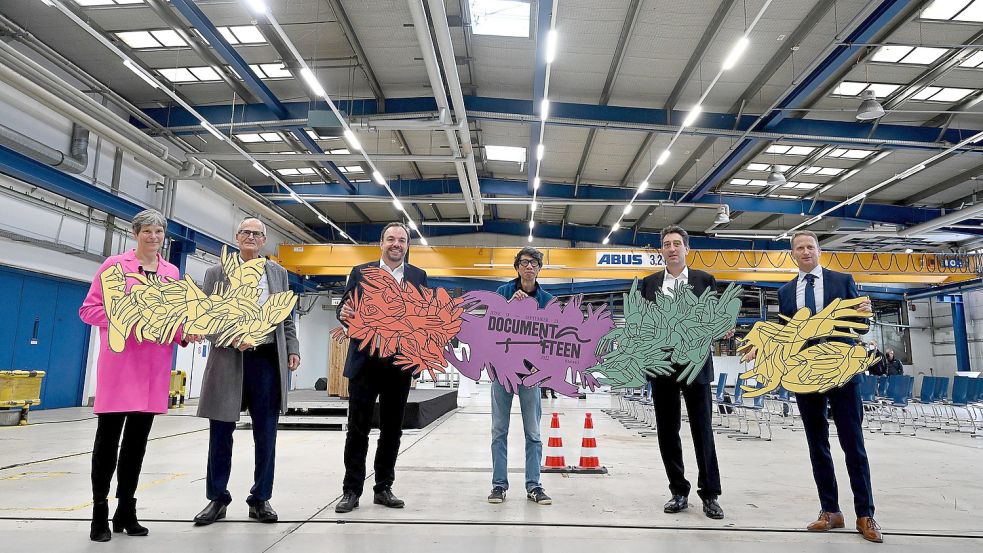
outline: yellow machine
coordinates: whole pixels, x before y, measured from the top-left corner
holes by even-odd
[[[0,425],[9,424],[15,424],[26,425],[29,407],[41,404],[40,391],[42,382],[45,375],[45,371],[0,371]]]

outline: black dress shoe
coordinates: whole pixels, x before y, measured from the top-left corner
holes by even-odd
[[[725,514],[715,498],[708,498],[703,500],[703,512],[708,518],[715,519],[723,519]]]
[[[359,496],[350,491],[345,491],[342,498],[336,506],[334,511],[337,513],[348,513],[359,506]]]
[[[250,505],[248,516],[262,523],[275,523],[278,519],[278,515],[272,508],[269,501],[264,501],[256,505]]]
[[[688,497],[681,495],[673,495],[671,499],[664,505],[664,512],[672,514],[678,513],[684,510],[688,507]]]
[[[405,502],[399,499],[392,493],[391,489],[387,488],[374,493],[373,503],[383,505],[392,508],[402,508],[405,506]]]
[[[196,526],[200,526],[209,525],[217,521],[225,518],[227,505],[214,500],[209,502],[203,510],[194,517],[194,522]]]

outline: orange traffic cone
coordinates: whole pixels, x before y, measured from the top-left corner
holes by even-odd
[[[557,412],[553,412],[550,427],[550,433],[546,448],[545,464],[541,469],[542,472],[567,472],[568,468],[565,462],[563,451],[562,437],[560,433],[559,417]]]
[[[607,468],[601,466],[599,460],[597,453],[597,444],[593,424],[592,413],[586,413],[584,428],[584,436],[582,439],[582,450],[579,465],[575,468],[575,472],[595,474],[607,474]]]

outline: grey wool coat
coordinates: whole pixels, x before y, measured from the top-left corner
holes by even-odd
[[[213,347],[206,364],[197,414],[200,417],[229,422],[238,422],[242,409],[243,367],[243,354],[233,347]],[[299,354],[299,346],[294,322],[291,316],[278,325],[275,331],[275,341],[278,351],[281,394],[280,413],[285,413],[287,406],[288,354]],[[267,260],[265,270],[271,294],[287,291],[289,287],[287,271],[273,261]],[[219,284],[229,284],[221,264],[208,268],[205,275],[203,289],[206,293],[214,293]]]

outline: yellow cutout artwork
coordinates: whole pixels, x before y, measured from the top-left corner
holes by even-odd
[[[833,338],[857,338],[850,328],[865,333],[870,326],[862,320],[872,317],[872,313],[857,310],[856,306],[870,300],[866,297],[845,300],[836,299],[814,316],[810,316],[810,309],[799,309],[792,318],[781,316],[786,324],[762,321],[756,323],[738,348],[743,363],[754,359],[754,368],[741,374],[740,379],[755,379],[759,387],[742,386],[745,397],[752,398],[774,391],[780,386],[794,393],[824,392],[847,383],[853,376],[864,371],[881,358],[859,346],[836,341],[826,341],[807,346],[810,340]]]
[[[114,352],[122,352],[126,341],[131,332],[138,342],[171,343],[180,329],[186,334],[206,335],[216,347],[226,347],[237,341],[243,344],[254,344],[262,337],[273,331],[279,323],[289,317],[297,301],[296,295],[289,291],[272,294],[261,307],[258,302],[260,291],[258,286],[265,269],[265,257],[243,262],[239,256],[222,248],[222,264],[229,283],[210,295],[203,292],[189,276],[179,280],[165,280],[157,276],[134,273],[124,274],[120,264],[109,267],[100,276],[106,313],[109,320],[108,334],[110,347]],[[127,294],[125,290],[127,276],[138,280]]]

